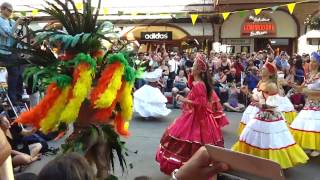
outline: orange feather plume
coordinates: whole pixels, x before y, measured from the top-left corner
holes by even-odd
[[[93,119],[95,119],[99,122],[105,122],[110,118],[115,107],[117,102],[118,102],[122,94],[123,90],[125,86],[124,80],[122,78],[122,81],[121,88],[118,90],[117,95],[111,106],[108,108],[101,109],[97,110],[94,116],[95,118]]]
[[[39,129],[40,127],[40,122],[47,114],[50,109],[53,105],[57,98],[58,98],[62,91],[56,84],[57,83],[53,83],[48,86],[46,94],[44,97],[34,108],[30,109],[30,111],[24,112],[21,114],[15,122],[23,124],[26,124],[31,125]]]
[[[116,62],[107,66],[102,73],[101,76],[98,81],[97,85],[92,91],[90,99],[92,103],[93,105],[94,103],[99,97],[107,88],[110,81],[113,75],[117,68],[121,67],[121,63],[120,62]]]
[[[125,128],[125,122],[121,115],[121,113],[117,113],[115,120],[115,124],[116,130],[118,133],[119,134],[123,136],[127,136],[126,137],[130,135],[129,131]]]

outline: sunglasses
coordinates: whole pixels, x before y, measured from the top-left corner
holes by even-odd
[[[12,13],[13,11],[13,10],[9,8],[4,8],[7,9],[8,12]]]

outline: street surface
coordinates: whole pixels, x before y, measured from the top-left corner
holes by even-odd
[[[170,178],[160,172],[159,167],[155,160],[155,153],[159,144],[159,141],[166,127],[179,115],[180,111],[178,110],[173,110],[169,116],[162,119],[148,119],[134,118],[131,123],[130,128],[132,135],[129,139],[126,140],[128,149],[130,150],[129,157],[127,157],[128,171],[121,176],[120,168],[117,166],[115,171],[121,180],[132,180],[136,177],[143,176],[147,176],[154,180],[167,180]],[[286,180],[320,180],[320,157],[316,158],[312,158],[306,165],[302,165],[285,171]],[[230,120],[230,124],[226,127],[223,130],[226,148],[230,148],[237,139],[236,133],[241,116],[241,113],[226,113]],[[33,164],[24,171],[38,173],[45,164],[54,157],[50,156],[44,156],[42,160]],[[50,143],[51,146],[57,146],[62,143],[61,141]],[[131,169],[129,164],[133,164]],[[137,151],[137,154],[133,153]]]

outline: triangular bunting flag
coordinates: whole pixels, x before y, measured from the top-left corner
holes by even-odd
[[[274,6],[270,9],[272,9],[272,12],[274,12],[280,7],[278,6]]]
[[[104,9],[103,7],[103,13],[104,15],[108,15],[109,11],[109,9],[105,7]]]
[[[261,13],[262,9],[254,9],[255,15],[259,15]]]
[[[33,15],[31,16],[35,16],[39,14],[39,13],[38,9],[33,9],[31,14]]]
[[[289,3],[291,4],[287,4],[288,9],[291,15],[293,13],[296,3]]]
[[[231,12],[225,12],[223,13],[222,14],[224,20],[225,20],[229,17],[230,13]]]
[[[191,16],[192,23],[194,26],[196,22],[199,15],[197,14],[191,14],[190,16]]]
[[[246,16],[246,12],[244,11],[240,11],[239,14],[240,17],[242,18]]]
[[[80,10],[84,9],[83,8],[83,3],[79,2],[75,4],[77,9]]]

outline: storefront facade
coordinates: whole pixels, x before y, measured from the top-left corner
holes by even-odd
[[[214,35],[215,39],[214,46],[214,51],[240,52],[244,50],[251,52],[265,49],[267,44],[270,43],[275,50],[279,51],[283,50],[289,52],[289,54],[298,52],[299,54],[308,53],[318,48],[319,38],[319,30],[311,30],[305,23],[306,18],[310,16],[319,16],[320,1],[316,0],[311,0],[307,2],[296,4],[295,8],[292,14],[289,13],[286,4],[293,2],[289,0],[271,0],[267,1],[263,0],[245,0],[241,1],[237,0],[215,0],[215,11],[220,13],[223,12],[227,12],[240,11],[244,9],[252,9],[251,13],[241,17],[240,13],[232,13],[228,19],[222,22],[214,24]],[[256,19],[267,20],[269,21],[251,22],[248,21],[249,16],[255,16],[253,9],[269,7],[275,7],[279,7],[272,13],[271,8],[262,10],[262,13],[258,15]],[[247,27],[243,25],[247,23]],[[256,26],[252,24],[258,24]]]
[[[171,50],[181,50],[192,47],[195,47],[199,49],[203,49],[207,51],[211,50],[211,45],[213,41],[213,36],[212,26],[210,23],[198,24],[194,26],[190,23],[168,23],[164,24],[155,24],[151,25],[137,24],[117,24],[116,26],[126,30],[122,37],[130,41],[138,41],[140,45],[144,46],[144,51],[147,51],[154,46],[159,45],[166,44],[166,47]]]
[[[247,52],[256,52],[267,48],[267,44],[269,44],[277,51],[286,51],[291,54],[296,46],[298,34],[299,30],[297,24],[293,18],[287,12],[281,11],[277,11],[273,12],[269,11],[266,11],[258,15],[250,14],[242,17],[237,14],[233,14],[222,24],[221,29],[221,36],[222,46],[225,46],[225,50],[230,53]]]

